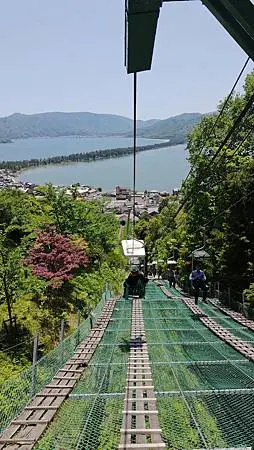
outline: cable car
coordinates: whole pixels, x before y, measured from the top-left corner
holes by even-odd
[[[121,242],[123,250],[124,256],[127,257],[130,265],[135,265],[139,266],[144,263],[145,259],[145,249],[144,242],[143,240],[139,240],[132,238],[133,239],[123,240]]]

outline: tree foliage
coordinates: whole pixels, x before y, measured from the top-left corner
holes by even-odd
[[[52,232],[38,232],[34,246],[30,249],[27,257],[24,262],[32,269],[32,273],[49,281],[51,287],[55,289],[61,287],[64,282],[72,279],[76,271],[82,267],[87,267],[88,263],[88,258],[83,249],[79,248],[67,237],[51,231]]]
[[[15,190],[0,190],[0,320],[1,324],[0,343],[3,349],[25,340],[30,341],[35,332],[40,334],[41,351],[48,350],[54,345],[58,338],[60,321],[63,318],[73,324],[76,320],[75,316],[78,307],[84,316],[99,302],[106,282],[117,292],[120,288],[124,276],[125,262],[120,250],[118,241],[119,225],[115,216],[104,212],[104,204],[100,201],[83,201],[67,195],[65,191],[46,186],[39,188],[39,196],[35,197]],[[26,345],[16,348],[15,356],[5,356],[2,360],[8,359],[8,373],[20,369],[20,365],[27,364],[31,353],[31,345],[26,353]],[[3,322],[14,317],[17,319],[17,328],[12,329],[12,338],[6,334]]]
[[[172,198],[161,204],[159,216],[154,219],[140,221],[137,226],[137,235],[145,235],[146,244],[152,258],[165,258],[170,257],[173,251],[177,258],[182,277],[187,279],[187,274],[190,269],[190,254],[196,248],[204,246],[211,257],[205,264],[210,280],[220,281],[222,285],[240,293],[245,289],[253,289],[254,277],[254,165],[253,157],[254,153],[254,117],[253,108],[249,111],[213,162],[214,157],[224,139],[254,91],[254,73],[252,72],[245,79],[243,94],[234,94],[228,103],[215,128],[214,126],[220,112],[224,105],[225,100],[219,104],[217,113],[206,117],[193,130],[189,136],[187,146],[191,168],[190,175],[182,187],[178,202]],[[175,219],[175,211],[184,202],[184,206]]]

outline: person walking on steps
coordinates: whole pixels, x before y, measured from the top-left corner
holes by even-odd
[[[175,275],[175,271],[171,268],[169,267],[167,271],[167,278],[169,282],[170,288],[172,288],[172,285],[174,289],[175,287],[176,282]]]
[[[196,269],[192,271],[189,278],[192,283],[195,293],[195,302],[196,306],[198,304],[198,300],[200,289],[203,291],[203,301],[206,302],[207,292],[206,280],[206,276],[204,272],[202,270],[201,271],[199,266],[196,266]]]

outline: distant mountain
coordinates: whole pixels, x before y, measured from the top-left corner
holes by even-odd
[[[33,137],[52,137],[78,135],[85,136],[110,136],[115,135],[132,136],[133,123],[132,119],[117,115],[105,114],[98,114],[87,112],[76,112],[70,113],[53,112],[28,115],[16,113],[6,117],[0,118],[0,140]],[[202,115],[198,113],[191,113],[187,114],[183,114],[163,120],[153,119],[145,121],[138,120],[138,136],[148,138],[160,138],[171,139],[172,143],[184,142],[187,134],[195,124],[201,120]]]
[[[51,112],[29,115],[16,113],[4,118],[0,118],[0,138],[8,138],[13,139],[17,138],[38,137],[42,137],[46,136],[51,137],[76,135],[91,136],[119,134],[132,129],[132,120],[128,118],[116,115],[104,114],[97,114],[86,112],[62,113],[64,112]]]
[[[148,126],[139,128],[137,133],[139,137],[150,138],[155,138],[168,139],[173,143],[171,144],[184,143],[186,140],[187,135],[191,130],[192,128],[201,121],[203,115],[199,113],[185,113],[164,120],[160,120]]]

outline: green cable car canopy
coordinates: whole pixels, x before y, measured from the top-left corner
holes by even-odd
[[[127,73],[134,73],[151,69],[152,60],[157,24],[161,7],[163,2],[162,0],[126,0],[125,15],[125,64],[127,68]],[[202,2],[225,28],[251,59],[254,59],[254,6],[250,0],[202,0]],[[164,0],[164,2],[181,1],[185,0]]]
[[[125,63],[127,67],[127,73],[132,73],[141,71],[150,70],[151,66],[156,31],[160,8],[162,5],[162,0],[126,0],[125,21]]]

